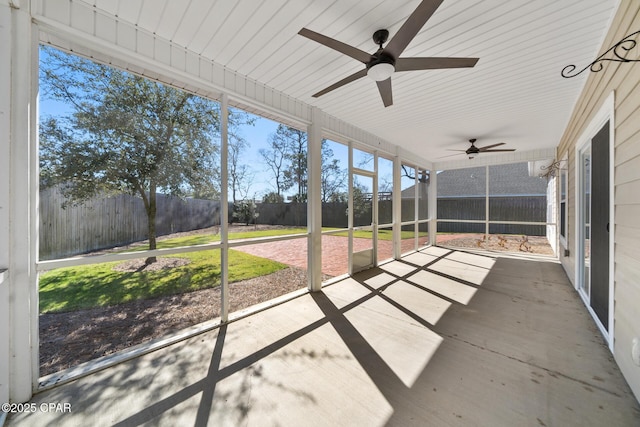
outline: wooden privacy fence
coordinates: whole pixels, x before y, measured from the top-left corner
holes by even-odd
[[[438,223],[438,232],[468,232],[485,233],[485,224],[471,223],[446,222],[447,219],[456,220],[485,220],[486,212],[486,197],[447,197],[438,199],[437,210],[437,218],[444,221]],[[547,222],[547,201],[546,196],[489,196],[489,221]],[[491,234],[520,234],[534,236],[546,236],[546,225],[489,224],[489,230]]]
[[[261,224],[293,226],[307,226],[307,203],[256,203],[259,216],[256,221]],[[322,225],[325,227],[346,228],[348,225],[348,206],[346,202],[328,202],[322,204]],[[383,200],[378,203],[378,223],[383,224],[392,222],[392,202],[389,200]],[[369,202],[366,205],[357,210],[354,220],[354,224],[359,225],[371,225],[371,208]]]
[[[40,259],[44,260],[65,257],[120,246],[148,239],[147,215],[141,198],[123,194],[111,197],[95,198],[81,205],[62,208],[65,198],[57,188],[49,188],[40,192]],[[157,194],[157,207],[156,230],[158,236],[205,228],[220,224],[220,201],[187,199]],[[438,232],[485,232],[485,224],[445,222],[448,220],[485,220],[485,197],[480,197],[438,198],[438,218],[446,221],[438,223]],[[547,205],[545,196],[529,196],[525,197],[490,197],[489,221],[547,222]],[[257,203],[258,218],[256,223],[274,225],[307,226],[307,203]],[[347,204],[340,202],[322,204],[322,222],[325,227],[347,228]],[[500,234],[546,235],[546,226],[490,224],[490,232]],[[379,224],[390,223],[392,219],[392,205],[390,200],[379,201]],[[415,211],[413,200],[402,200],[402,220],[410,220]],[[354,223],[358,225],[368,225],[371,215],[369,207],[358,210]],[[426,204],[419,209],[426,212]]]
[[[128,244],[148,239],[148,228],[147,215],[141,198],[125,194],[108,197],[91,199],[84,204],[62,208],[62,204],[67,200],[58,188],[49,188],[40,192],[40,231],[39,251],[41,260],[60,258]],[[187,199],[157,194],[156,232],[158,236],[208,227],[220,224],[220,201]]]

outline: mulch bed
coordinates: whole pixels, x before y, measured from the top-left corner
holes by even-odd
[[[448,236],[446,235],[438,236],[438,243],[448,247],[463,248],[482,249],[491,251],[504,252],[528,253],[550,255],[555,255],[545,236],[517,236],[509,235],[505,236],[501,235],[494,235],[486,236],[482,234],[463,234],[458,236]]]
[[[214,288],[159,298],[72,312],[45,314],[40,315],[40,375],[44,376],[127,348],[220,316],[220,288]],[[290,267],[265,276],[230,284],[230,313],[266,301],[307,286],[306,270]]]

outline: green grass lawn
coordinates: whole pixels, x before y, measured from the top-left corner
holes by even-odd
[[[168,239],[158,238],[158,248],[170,248],[200,245],[220,241],[220,234],[201,234],[199,235],[193,235]],[[229,233],[229,240],[280,236],[294,234],[303,234],[307,233],[307,228],[291,228],[287,229],[280,229],[253,231],[248,231]],[[133,248],[127,249],[127,252],[147,250],[149,248],[145,245],[141,245]]]
[[[60,268],[41,274],[39,284],[39,300],[41,313],[63,312],[89,308],[114,305],[137,300],[155,298],[219,286],[221,270],[220,263],[220,249],[200,251],[174,255],[170,258],[184,258],[190,261],[188,265],[157,271],[122,272],[112,269],[122,261],[72,267]],[[286,268],[285,264],[247,254],[236,250],[229,250],[229,282],[231,283],[264,275]],[[192,246],[220,241],[220,235],[204,234],[158,240],[157,249]],[[230,234],[230,239],[243,239],[305,233],[307,228],[295,228],[240,232]],[[379,231],[379,240],[392,240],[392,231],[384,229]],[[358,230],[354,232],[354,237],[371,238],[371,231]],[[146,250],[147,246],[142,245],[127,249],[128,252]],[[411,238],[414,232],[403,231],[401,235],[402,239]],[[347,231],[335,235],[348,236]]]
[[[112,269],[121,261],[73,267],[61,268],[41,274],[39,285],[40,313],[71,311],[95,307],[114,305],[141,299],[149,299],[219,286],[221,270],[220,263],[220,249],[214,249],[175,255],[171,258],[185,258],[191,261],[188,265],[158,271],[120,272]],[[261,276],[286,268],[285,264],[247,254],[236,250],[229,250],[229,283]],[[210,242],[213,236],[191,236],[165,240],[158,243],[158,248],[169,248]],[[257,237],[248,232],[249,237]]]

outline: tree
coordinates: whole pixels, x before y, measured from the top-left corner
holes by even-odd
[[[415,180],[416,176],[418,177],[418,182],[416,194],[418,194],[418,198],[426,203],[428,195],[428,191],[430,180],[430,172],[425,169],[419,169],[416,174],[416,170],[412,167],[407,166],[403,164],[401,167],[401,175]]]
[[[307,198],[307,134],[303,131],[283,125],[278,125],[284,127],[284,135],[287,149],[286,153],[286,157],[289,162],[288,168],[284,172],[285,179],[292,183],[292,186],[296,187],[296,193],[293,197],[294,202],[306,202]]]
[[[362,152],[360,152],[360,159],[356,166],[360,168],[369,170],[373,170],[374,156],[372,153]]]
[[[228,148],[228,185],[231,192],[232,200],[234,204],[240,199],[246,198],[250,190],[253,175],[249,166],[245,164],[241,164],[240,161],[243,152],[247,146],[247,141],[238,136],[232,137],[230,134]]]
[[[40,86],[46,96],[66,104],[71,109],[70,113],[43,119],[40,129],[41,186],[61,185],[69,203],[78,204],[96,196],[112,193],[127,193],[139,196],[143,201],[147,213],[149,249],[156,249],[156,195],[158,191],[179,196],[196,193],[211,196],[219,194],[218,176],[220,104],[178,89],[47,47],[43,47]],[[242,114],[229,117],[230,130],[242,121]],[[147,263],[155,262],[155,257],[148,257]]]
[[[327,140],[323,138],[321,149],[321,160],[322,164],[321,171],[321,199],[322,203],[328,202],[333,198],[334,194],[340,193],[340,190],[344,190],[347,174],[346,170],[340,168],[340,160],[333,158],[333,151],[330,147]]]
[[[269,137],[270,150],[259,150],[265,163],[273,175],[275,180],[275,189],[278,194],[282,195],[283,192],[295,186],[296,194],[291,198],[295,202],[302,202],[306,201],[307,195],[307,137],[306,132],[281,124],[276,128],[276,132]]]
[[[283,125],[279,125],[275,133],[271,134],[268,141],[271,148],[270,150],[260,149],[259,152],[268,168],[273,175],[275,182],[275,190],[278,195],[282,196],[283,192],[290,188],[292,185],[291,181],[286,179],[285,174],[288,163],[288,158],[287,151],[289,147],[287,136],[287,128]]]
[[[414,168],[403,164],[401,166],[401,175],[407,177],[414,180],[416,176]],[[418,175],[418,182],[424,184],[429,184],[430,174],[428,170],[424,169],[420,169]]]
[[[241,222],[243,222],[248,226],[250,222],[254,222],[254,225],[259,215],[257,211],[257,207],[253,200],[248,200],[244,199],[235,203],[234,202],[233,218]]]
[[[284,203],[284,199],[283,196],[275,192],[269,192],[263,196],[262,202],[265,203],[269,203],[273,204],[280,203]]]
[[[371,224],[372,206],[371,194],[366,186],[354,179],[353,186],[353,220],[355,226],[363,226]]]
[[[330,195],[328,202],[335,203],[347,203],[348,201],[348,192],[338,192]]]
[[[392,177],[386,176],[387,177],[383,177],[379,178],[379,192],[382,193],[392,193],[393,189],[393,186]]]

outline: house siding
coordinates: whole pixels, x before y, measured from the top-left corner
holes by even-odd
[[[640,337],[640,254],[640,226],[637,220],[640,216],[640,63],[605,62],[603,71],[596,73],[590,73],[584,89],[577,102],[573,113],[558,148],[558,158],[568,154],[569,187],[568,208],[568,224],[570,257],[560,257],[570,279],[575,283],[576,250],[574,233],[576,220],[576,165],[575,150],[578,140],[613,90],[615,94],[614,115],[614,220],[614,273],[614,336],[613,350],[615,359],[637,398],[640,398],[640,366],[636,365],[631,358],[632,340]],[[640,2],[633,0],[622,0],[598,55],[603,53],[626,36],[640,30]],[[637,47],[629,53],[629,59],[637,59],[639,51]]]

